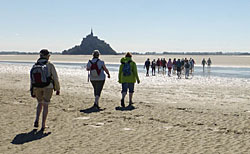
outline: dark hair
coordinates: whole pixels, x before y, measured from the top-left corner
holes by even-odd
[[[46,56],[50,54],[50,52],[46,49],[42,49],[40,52],[40,56]]]
[[[98,58],[100,54],[99,50],[94,50],[93,52],[93,56],[94,58]]]
[[[129,52],[127,52],[125,56],[126,57],[132,57],[132,54]]]

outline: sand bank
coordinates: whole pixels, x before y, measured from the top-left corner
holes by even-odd
[[[170,58],[181,58],[192,58],[196,61],[196,65],[201,65],[201,62],[204,57],[206,59],[211,58],[212,62],[212,65],[225,66],[239,66],[250,67],[250,56],[240,56],[214,55],[133,55],[133,58],[137,64],[144,64],[145,61],[148,57],[151,60],[160,58],[164,58],[168,60]],[[80,62],[78,63],[86,62],[93,57],[90,55],[54,55],[50,57],[53,62]],[[28,62],[32,61],[32,62],[39,56],[37,55],[0,55],[0,61],[26,61]],[[101,59],[102,59],[107,63],[120,63],[120,60],[123,55],[101,55]]]

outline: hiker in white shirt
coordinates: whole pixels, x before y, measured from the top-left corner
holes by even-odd
[[[106,73],[108,76],[109,79],[110,77],[110,75],[108,70],[105,65],[104,61],[100,60],[99,58],[100,52],[98,50],[94,50],[93,52],[93,56],[92,60],[88,60],[90,61],[87,63],[87,71],[90,71],[90,80],[94,89],[94,94],[95,98],[94,105],[93,107],[99,109],[99,99],[105,82],[106,76],[105,73]],[[93,67],[95,64],[96,68],[93,68]],[[104,70],[105,72],[104,74]]]

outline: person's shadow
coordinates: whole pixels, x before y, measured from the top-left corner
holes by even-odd
[[[23,133],[16,135],[14,139],[13,139],[11,143],[14,144],[23,144],[29,142],[30,142],[41,139],[51,134],[51,132],[46,133],[45,134],[43,130],[37,131],[37,129],[33,129],[33,130],[27,133]]]
[[[135,109],[136,109],[133,105],[129,105],[125,107],[121,107],[119,106],[114,109],[121,111],[131,111]]]
[[[81,112],[90,114],[89,113],[99,112],[105,110],[105,108],[101,109],[103,108],[97,108],[93,106],[92,107],[85,109],[79,111]]]

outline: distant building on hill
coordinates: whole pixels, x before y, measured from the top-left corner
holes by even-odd
[[[117,54],[116,51],[115,51],[111,48],[109,44],[105,43],[105,41],[101,40],[96,36],[93,35],[93,31],[91,28],[91,33],[84,38],[83,39],[80,45],[76,45],[76,46],[70,49],[66,50],[63,51],[62,54],[82,55],[88,55],[92,54],[93,50],[99,50],[101,54],[106,55],[112,55]]]

